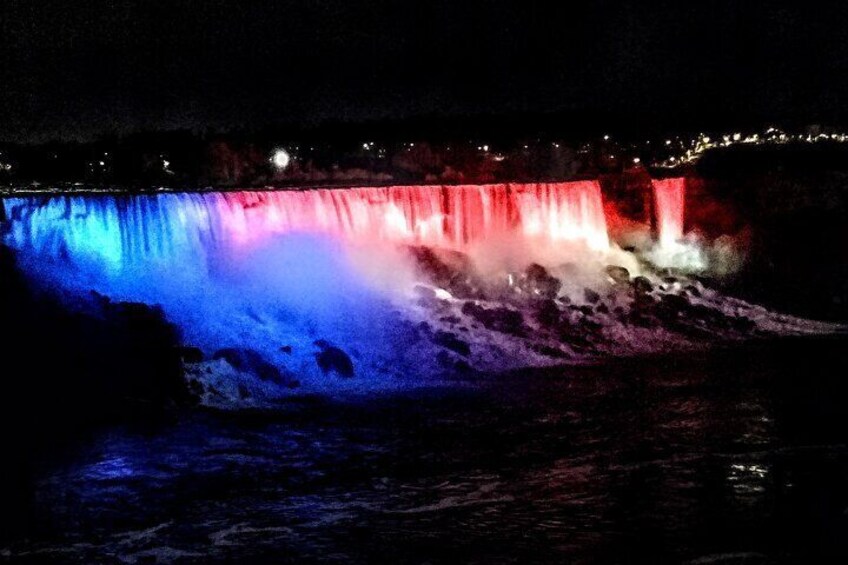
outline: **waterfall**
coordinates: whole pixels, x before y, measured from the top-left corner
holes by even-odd
[[[169,193],[146,195],[64,195],[7,199],[10,223],[6,239],[11,246],[49,256],[94,257],[115,268],[153,260],[198,261],[218,249],[239,247],[277,234],[298,233],[326,234],[345,240],[363,243],[382,241],[462,249],[491,237],[538,237],[549,242],[579,242],[595,250],[605,250],[609,246],[600,188],[595,180],[568,183],[502,184],[471,186],[402,186],[284,191],[211,193]]]
[[[671,178],[669,179],[653,180],[656,222],[660,247],[671,248],[682,240],[684,235],[685,187],[685,178]]]

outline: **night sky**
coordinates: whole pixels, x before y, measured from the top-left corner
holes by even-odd
[[[4,0],[0,6],[0,141],[40,141],[54,136],[70,139],[145,129],[257,128],[289,125],[312,126],[328,122],[398,121],[426,117],[461,120],[476,116],[555,116],[613,126],[630,124],[689,125],[696,127],[767,121],[839,124],[848,116],[841,101],[848,93],[848,3],[772,2],[733,0],[691,2],[597,1],[575,6],[570,2],[435,0],[406,2],[338,0],[239,2],[218,1],[70,2]]]

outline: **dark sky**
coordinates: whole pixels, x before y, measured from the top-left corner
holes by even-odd
[[[740,120],[841,122],[848,114],[842,108],[848,89],[848,2],[670,1],[585,1],[576,7],[573,2],[441,0],[376,1],[338,0],[227,2],[218,0],[121,2],[24,0],[0,0],[0,140],[38,141],[51,136],[70,138],[154,128],[257,127],[278,124],[317,124],[328,121],[400,120],[423,116],[458,118],[486,114],[496,117],[549,114],[592,120],[704,126]]]

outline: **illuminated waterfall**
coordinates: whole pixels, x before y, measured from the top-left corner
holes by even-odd
[[[671,178],[669,179],[653,180],[654,200],[659,243],[662,248],[671,248],[682,240],[684,235],[685,187],[685,178]]]
[[[596,250],[605,250],[609,245],[600,188],[595,180],[568,183],[504,184],[470,186],[404,186],[286,191],[210,193],[170,193],[150,195],[60,195],[48,197],[9,198],[6,203],[11,220],[6,240],[14,247],[51,255],[95,257],[114,267],[150,260],[185,259],[196,261],[217,249],[243,246],[277,234],[296,233],[326,234],[345,240],[361,242],[382,241],[419,244],[460,249],[496,236],[541,238],[549,242],[581,242]]]

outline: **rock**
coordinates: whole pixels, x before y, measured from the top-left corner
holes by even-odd
[[[434,289],[421,285],[416,285],[412,291],[417,295],[417,303],[421,306],[427,308],[434,308],[438,306],[440,302]]]
[[[102,422],[128,421],[169,412],[179,403],[193,403],[194,398],[184,377],[184,368],[179,349],[182,341],[177,327],[168,322],[161,308],[143,304],[112,301],[108,297],[91,293],[63,294],[32,284],[18,267],[15,253],[0,243],[0,324],[5,330],[2,349],[6,354],[3,393],[0,397],[0,420],[9,430],[22,429],[49,437],[73,432],[75,427]],[[21,367],[16,376],[16,365]]]
[[[459,374],[468,374],[476,372],[465,359],[460,359],[456,358],[451,354],[444,350],[442,350],[437,354],[436,359],[439,365],[443,368]]]
[[[421,298],[430,299],[436,299],[436,293],[434,289],[421,285],[416,285],[413,289],[414,293]]]
[[[462,313],[471,317],[478,321],[488,329],[504,333],[515,335],[524,335],[524,322],[522,312],[501,307],[488,309],[478,305],[471,300],[463,304]]]
[[[698,287],[692,284],[689,284],[684,290],[690,295],[696,297],[701,297],[702,293]]]
[[[531,296],[536,296],[546,298],[556,298],[562,285],[561,281],[549,274],[547,270],[540,265],[534,263],[529,266],[519,280],[519,288],[525,293]]]
[[[625,268],[620,266],[613,265],[609,265],[605,268],[607,275],[611,278],[613,282],[619,284],[626,283],[630,283],[630,275],[629,270]]]
[[[470,355],[470,345],[458,337],[454,333],[442,331],[437,331],[433,338],[434,343],[451,350],[461,355],[466,356]]]
[[[756,323],[752,320],[746,317],[742,316],[737,316],[729,318],[729,325],[735,330],[743,332],[749,332],[756,328]]]
[[[662,319],[666,321],[674,321],[678,319],[689,310],[689,301],[683,296],[675,294],[663,294],[656,309],[656,314]]]
[[[584,288],[584,297],[586,301],[592,304],[596,304],[602,299],[599,293],[593,290],[588,288]]]
[[[481,284],[476,278],[474,269],[470,259],[467,255],[454,251],[441,251],[437,252],[430,248],[421,246],[412,246],[407,248],[422,275],[435,285],[449,291],[454,297],[463,298],[478,297],[481,293]]]
[[[341,349],[332,345],[328,342],[324,340],[318,340],[313,343],[321,350],[315,354],[317,364],[324,374],[335,372],[340,376],[346,378],[350,378],[354,376],[354,367],[352,361],[348,355]]]
[[[653,286],[649,279],[643,276],[637,276],[632,280],[633,287],[637,295],[643,294],[647,294],[653,290]]]
[[[548,357],[560,359],[569,357],[567,353],[561,349],[547,345],[543,344],[532,344],[530,347],[539,354],[544,355]]]
[[[223,359],[236,370],[251,374],[262,380],[285,386],[295,386],[296,380],[289,375],[285,375],[275,366],[263,358],[259,352],[248,348],[224,348],[213,353],[213,360]]]
[[[534,304],[533,313],[535,320],[541,325],[547,327],[553,327],[559,322],[561,314],[560,310],[556,303],[553,299],[547,299],[545,300],[539,301]]]
[[[184,363],[201,363],[204,359],[204,354],[200,348],[188,346],[177,347],[177,353]]]

